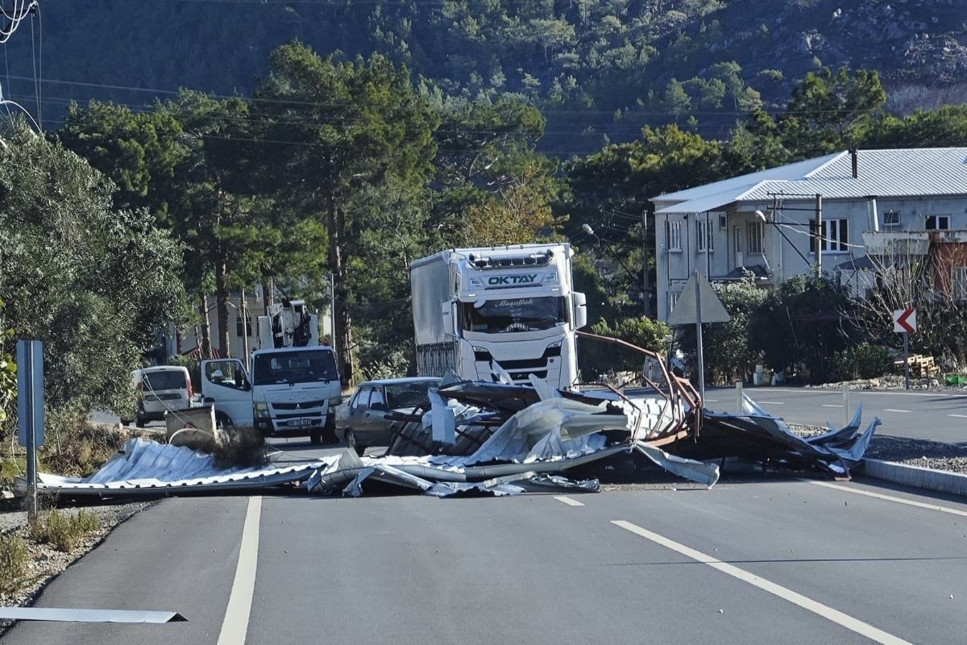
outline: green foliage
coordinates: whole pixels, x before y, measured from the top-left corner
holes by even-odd
[[[836,352],[846,348],[848,314],[850,307],[849,299],[841,287],[827,278],[808,277],[800,275],[786,281],[770,294],[751,317],[748,331],[751,348],[762,352],[767,365],[777,371],[790,370],[798,377],[811,382],[823,382],[832,372],[831,359]]]
[[[38,459],[45,471],[67,476],[87,477],[93,474],[112,458],[120,450],[128,436],[111,428],[93,425],[85,420],[86,413],[76,413],[55,411],[48,416],[45,442],[38,452]],[[130,388],[130,379],[124,382]]]
[[[891,372],[893,367],[893,359],[889,348],[869,344],[864,342],[847,348],[835,353],[833,359],[834,368],[839,379],[844,380],[875,378]]]
[[[16,591],[19,587],[19,581],[27,572],[29,557],[27,542],[21,536],[10,534],[0,534],[0,593],[8,593]]]
[[[80,510],[75,513],[63,512],[55,509],[37,518],[29,525],[28,530],[30,539],[39,544],[49,544],[57,550],[68,553],[75,549],[84,537],[99,530],[101,526],[100,521],[92,511]]]
[[[168,235],[153,227],[153,218],[145,213],[112,209],[112,185],[75,154],[20,127],[6,132],[6,146],[0,155],[0,238],[5,240],[0,280],[5,326],[15,328],[19,337],[44,341],[46,402],[49,410],[111,408],[129,394],[129,371],[139,365],[141,354],[155,343],[157,336],[172,318],[182,294],[179,250]],[[0,339],[0,355],[10,356],[15,339],[8,335]]]
[[[592,339],[581,339],[582,351],[586,345],[588,350],[582,352],[581,370],[583,379],[589,381],[606,372],[619,371],[633,371],[640,372],[646,356],[627,347]],[[591,326],[591,333],[620,339],[637,346],[661,354],[666,345],[670,332],[669,327],[663,323],[644,317],[633,317],[616,320],[613,326],[603,319]]]
[[[729,384],[737,380],[746,381],[756,365],[762,362],[762,353],[750,335],[750,322],[760,309],[769,296],[769,292],[756,286],[750,280],[715,285],[717,295],[732,319],[728,322],[703,325],[703,359],[707,376],[711,377],[711,382]],[[694,372],[697,362],[696,338],[693,324],[683,328],[683,338],[681,346]]]
[[[17,391],[17,379],[16,364],[12,355],[4,349],[6,345],[0,343],[0,442],[6,436],[14,415],[14,408]],[[0,339],[11,340],[14,330],[5,328],[4,317],[4,303],[0,298]]]

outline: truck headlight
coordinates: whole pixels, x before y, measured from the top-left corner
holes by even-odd
[[[258,402],[254,404],[254,416],[257,418],[269,418],[269,412],[267,403],[263,402]]]

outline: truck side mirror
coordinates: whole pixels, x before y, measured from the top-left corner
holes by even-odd
[[[572,292],[572,305],[573,309],[572,316],[574,329],[579,329],[585,327],[587,324],[587,318],[586,297],[584,293],[578,292]]]

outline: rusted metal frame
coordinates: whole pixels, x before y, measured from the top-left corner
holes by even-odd
[[[576,330],[575,333],[580,336],[618,345],[655,359],[661,370],[665,381],[668,386],[668,395],[648,379],[642,378],[666,400],[659,417],[663,419],[670,404],[672,408],[671,417],[677,418],[675,407],[677,396],[687,396],[681,389],[681,385],[678,378],[671,375],[663,361],[655,352],[645,349],[623,340]],[[679,428],[684,421],[683,417],[675,426]],[[638,427],[632,437],[636,438]]]

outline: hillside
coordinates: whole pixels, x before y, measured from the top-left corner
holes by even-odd
[[[540,106],[549,119],[544,150],[563,155],[595,149],[604,141],[634,138],[642,125],[694,119],[707,134],[723,133],[745,109],[755,104],[782,105],[792,84],[817,66],[878,69],[890,96],[890,108],[901,111],[967,101],[967,6],[960,0],[775,0],[764,14],[761,2],[713,0],[444,0],[436,2],[381,0],[40,0],[41,14],[22,26],[5,47],[4,97],[19,101],[37,117],[38,92],[45,128],[55,128],[68,100],[108,99],[134,105],[146,104],[183,86],[223,94],[248,93],[267,72],[269,52],[296,37],[325,55],[339,50],[350,57],[380,51],[407,65],[421,89],[442,103],[508,94],[525,97]]]

